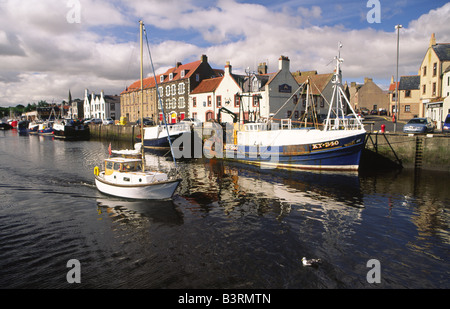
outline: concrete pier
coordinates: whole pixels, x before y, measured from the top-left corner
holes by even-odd
[[[391,164],[396,165],[401,164],[402,167],[409,168],[436,170],[450,172],[450,135],[440,134],[413,134],[391,133],[369,133],[366,139],[366,150],[363,155],[362,161],[366,167],[370,168],[371,163],[370,159],[374,159],[373,165],[379,166],[380,162],[375,162],[376,158],[384,160],[387,165]]]

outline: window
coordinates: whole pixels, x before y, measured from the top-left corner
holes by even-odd
[[[437,74],[437,63],[434,63],[433,66],[433,76],[434,78]]]
[[[200,74],[197,73],[196,76],[196,81],[199,82],[200,80]]]
[[[234,107],[239,107],[240,105],[240,95],[236,94],[234,100]]]
[[[436,96],[436,82],[433,82],[432,87],[432,95],[435,96]]]
[[[425,83],[422,87],[423,89],[422,90],[422,94],[425,94],[426,92],[426,87]]]
[[[173,80],[173,73],[170,73],[169,75],[169,79],[170,81]]]
[[[166,86],[166,91],[165,89],[166,93],[166,96],[170,96],[170,86]]]
[[[410,112],[410,105],[405,105],[405,112]]]
[[[178,103],[178,107],[181,108],[185,108],[185,99],[184,97],[180,97]]]
[[[207,99],[207,106],[211,106],[212,104],[212,100],[211,96],[208,96]]]
[[[259,97],[258,95],[254,95],[253,98],[253,107],[258,107],[259,105]]]
[[[220,96],[216,96],[216,107],[221,107],[222,105],[221,101],[222,97]]]
[[[405,97],[409,98],[410,96],[411,98],[411,90],[405,90]]]
[[[294,112],[294,119],[298,119],[299,117],[299,112],[300,111],[296,110]]]
[[[158,91],[160,96],[163,96],[163,87],[158,87]]]
[[[180,83],[178,86],[178,93],[180,94],[184,94],[185,92],[185,85],[184,83]]]
[[[207,111],[205,115],[206,121],[213,119],[214,119],[214,115],[212,111]]]
[[[192,113],[192,118],[197,119],[197,113],[195,112]]]
[[[185,76],[185,70],[182,70],[181,73],[181,78],[184,78]]]
[[[164,81],[164,75],[161,75],[160,78],[160,82],[163,83]]]
[[[294,95],[293,98],[293,104],[297,105],[298,101],[298,99],[297,95]]]
[[[292,114],[292,112],[293,111],[289,110],[287,112],[287,118],[290,118]]]
[[[193,97],[193,107],[196,107],[197,106],[197,102],[196,97]]]
[[[322,107],[323,109],[324,105],[324,98],[321,97],[320,100],[320,107]]]
[[[174,83],[172,86],[172,96],[176,95],[176,86]]]
[[[427,66],[424,66],[423,69],[423,76],[426,76],[427,70]]]

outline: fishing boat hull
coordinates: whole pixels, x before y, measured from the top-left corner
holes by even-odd
[[[157,149],[165,150],[170,149],[170,143],[172,143],[184,134],[188,134],[191,132],[189,126],[182,124],[176,124],[172,125],[169,125],[167,130],[165,128],[161,126],[147,127],[143,128],[144,134],[144,139],[143,144],[145,148],[159,150]],[[140,143],[141,141],[139,138],[135,140]],[[168,139],[167,131],[170,133]],[[170,142],[168,141],[170,137]]]
[[[88,139],[90,136],[90,132],[89,127],[82,124],[78,125],[70,125],[58,124],[54,124],[53,126],[53,130],[55,138],[68,140],[83,139]]]
[[[354,132],[325,132],[321,131],[311,132],[310,137],[307,131],[296,130],[298,131],[274,132],[278,139],[283,140],[283,133],[289,134],[285,138],[288,142],[275,145],[261,145],[255,146],[255,141],[270,140],[267,134],[258,138],[253,134],[252,139],[253,143],[245,145],[226,145],[223,155],[225,159],[260,166],[266,168],[273,168],[303,170],[355,171],[359,169],[361,155],[364,148],[365,137],[366,133],[364,131]],[[302,138],[306,142],[301,142]]]
[[[95,177],[95,183],[98,190],[103,193],[106,194],[119,197],[133,199],[142,199],[157,200],[168,199],[172,197],[179,184],[182,181],[179,179],[168,181],[160,182],[148,184],[136,185],[127,185],[111,183],[107,181],[102,177],[102,172],[100,175]]]

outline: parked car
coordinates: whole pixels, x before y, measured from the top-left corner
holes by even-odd
[[[90,119],[84,122],[86,124],[92,124],[90,123],[97,124],[102,124],[102,119],[96,118],[92,118],[94,119]]]
[[[353,113],[349,114],[344,117],[348,119],[356,118]],[[358,119],[359,117],[360,121],[364,121],[364,117],[363,115],[358,113],[357,115],[356,113],[357,117]]]
[[[408,121],[408,123],[404,125],[403,130],[404,133],[423,133],[434,132],[435,128],[435,126],[433,122],[430,118],[412,118],[412,119]]]
[[[369,110],[366,108],[361,108],[361,114],[365,116],[368,115],[369,115]]]
[[[201,126],[202,124],[202,123],[199,119],[193,118],[186,118],[182,120],[179,122],[187,123],[194,126]]]
[[[378,114],[377,110],[373,110],[369,113],[372,115],[378,115]]]
[[[114,124],[114,120],[111,119],[111,118],[107,118],[103,120],[103,125],[105,125]]]
[[[144,126],[155,126],[155,123],[152,118],[143,118],[143,122]],[[138,124],[136,125],[140,125],[140,119],[138,119],[136,123]]]
[[[387,115],[387,110],[385,109],[380,109],[379,111],[379,115]]]
[[[448,114],[444,122],[442,131],[444,132],[442,133],[450,133],[450,114]]]

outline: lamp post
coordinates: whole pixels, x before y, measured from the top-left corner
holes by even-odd
[[[397,121],[399,114],[398,110],[399,100],[398,85],[399,87],[398,80],[398,74],[399,54],[399,36],[400,30],[402,27],[402,25],[396,25],[395,28],[397,31],[397,55],[396,74],[396,97],[395,108],[395,112],[394,116],[395,116],[394,128],[394,132],[396,132],[397,122]]]

